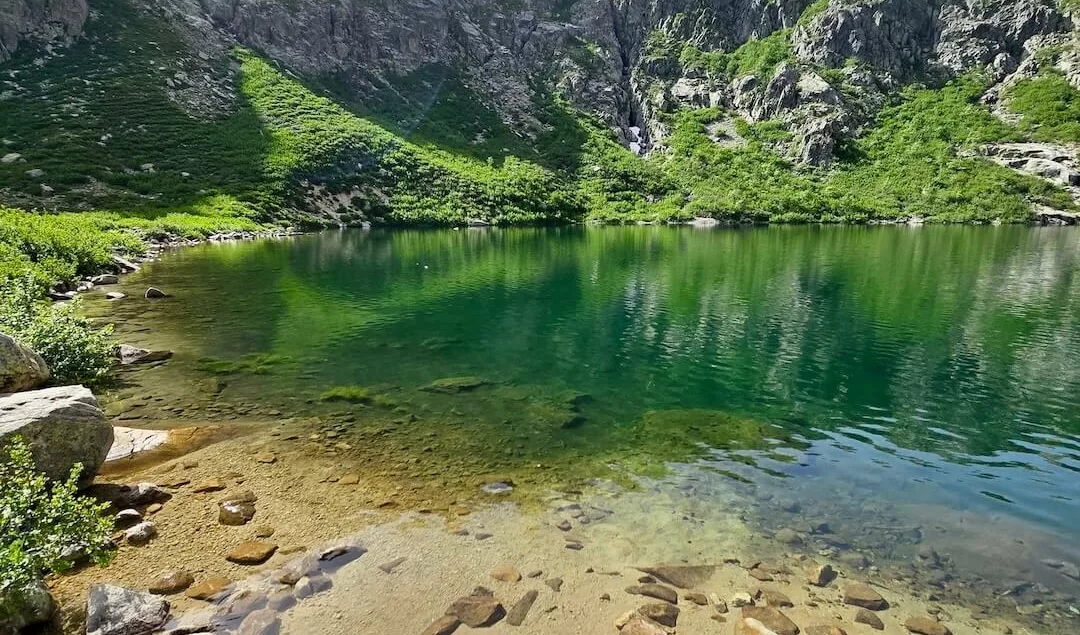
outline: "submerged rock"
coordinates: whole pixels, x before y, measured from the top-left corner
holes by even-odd
[[[715,572],[716,567],[712,565],[661,565],[652,567],[638,567],[638,570],[679,588],[687,589],[699,586],[707,582]]]
[[[918,635],[951,635],[951,631],[942,624],[930,618],[919,616],[913,617],[907,620],[904,625],[907,630]]]
[[[478,628],[491,625],[499,621],[506,614],[503,606],[485,589],[479,588],[471,595],[460,598],[454,602],[447,611],[447,615],[452,615],[471,628]]]
[[[121,365],[130,365],[142,363],[149,363],[166,360],[172,357],[172,351],[153,351],[136,347],[129,345],[123,344],[118,347],[118,353]]]
[[[886,610],[889,606],[888,602],[876,591],[867,585],[863,584],[854,584],[846,587],[844,594],[844,603],[874,611]]]
[[[221,576],[212,576],[201,582],[191,587],[186,590],[185,595],[190,598],[198,600],[209,600],[217,596],[233,584],[233,581],[228,578]]]
[[[0,396],[0,447],[16,436],[20,436],[29,444],[36,468],[54,480],[65,480],[75,463],[82,464],[81,482],[88,485],[106,459],[114,438],[113,430],[90,390],[80,386],[64,386]]]
[[[420,390],[431,392],[450,394],[456,394],[464,392],[468,392],[491,383],[479,377],[466,376],[464,377],[452,377],[439,379],[424,387]]]
[[[35,352],[6,334],[0,333],[0,393],[7,393],[18,392],[33,389],[45,383],[50,377],[50,371],[43,359]]]
[[[854,618],[855,622],[867,625],[876,630],[884,630],[884,622],[874,613],[864,608],[860,608],[857,612]]]
[[[159,289],[155,287],[149,287],[144,294],[145,299],[159,299],[166,298],[169,296]]]
[[[169,603],[157,596],[107,584],[98,584],[91,588],[87,604],[86,635],[142,635],[149,634],[165,623],[170,611]]]
[[[625,590],[628,594],[644,596],[662,600],[676,605],[678,601],[678,593],[672,588],[658,584],[642,584],[628,587]]]
[[[516,602],[508,613],[506,619],[507,623],[513,626],[520,626],[526,617],[538,596],[538,591],[534,590],[530,590],[520,599]]]
[[[742,617],[756,620],[778,635],[798,635],[800,628],[782,612],[773,607],[746,606],[742,608]]]
[[[638,614],[664,626],[672,627],[676,626],[680,610],[677,606],[664,602],[647,604],[642,606],[637,609]]]

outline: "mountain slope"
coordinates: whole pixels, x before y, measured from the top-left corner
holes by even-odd
[[[914,0],[775,2],[746,0],[339,0],[319,4],[264,0],[172,0],[150,6],[139,0],[91,0],[83,22],[77,0],[60,15],[34,13],[35,0],[0,0],[0,15],[21,15],[16,31],[1,33],[0,122],[7,163],[0,163],[0,203],[25,208],[112,210],[149,217],[178,212],[321,223],[429,223],[667,220],[707,216],[736,221],[934,220],[1026,222],[1036,210],[1075,211],[1075,154],[1079,74],[1077,32],[1066,10],[1046,0],[969,2]],[[1002,160],[999,145],[1029,140],[1057,144],[1047,159]]]

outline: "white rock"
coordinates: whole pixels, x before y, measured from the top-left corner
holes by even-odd
[[[107,584],[98,584],[91,588],[87,603],[86,635],[144,635],[152,632],[165,623],[169,615],[170,607],[167,601],[157,596]]]

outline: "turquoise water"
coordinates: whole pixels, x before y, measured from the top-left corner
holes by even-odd
[[[296,412],[333,412],[318,397],[331,386],[366,386],[422,413],[412,433],[430,435],[429,456],[455,455],[463,468],[510,470],[517,464],[544,462],[583,470],[591,457],[606,463],[627,456],[636,468],[654,475],[658,464],[707,473],[768,500],[796,495],[806,517],[889,513],[896,523],[958,525],[1009,523],[1045,556],[1080,560],[1075,530],[1080,524],[1080,230],[1015,227],[795,227],[703,230],[687,228],[636,227],[324,233],[290,240],[207,246],[175,252],[124,282],[135,294],[150,282],[175,296],[158,304],[130,298],[107,308],[127,339],[176,349],[173,368],[206,373],[215,362],[240,363],[241,368],[216,368],[228,381],[221,397]],[[418,390],[440,377],[475,376],[492,384],[454,397]],[[1069,593],[1080,591],[1074,581],[1047,571],[1044,579]],[[764,526],[778,526],[783,516],[762,512]],[[588,394],[570,406],[565,394]]]

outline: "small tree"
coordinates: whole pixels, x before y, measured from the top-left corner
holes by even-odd
[[[99,565],[107,564],[113,554],[110,542],[113,520],[104,513],[108,505],[97,503],[92,497],[78,495],[78,484],[83,465],[76,464],[65,482],[53,482],[35,470],[29,447],[22,438],[17,437],[5,447],[0,449],[0,599],[9,592],[16,592],[33,583],[46,573],[60,573],[73,568],[76,558],[83,557]]]

